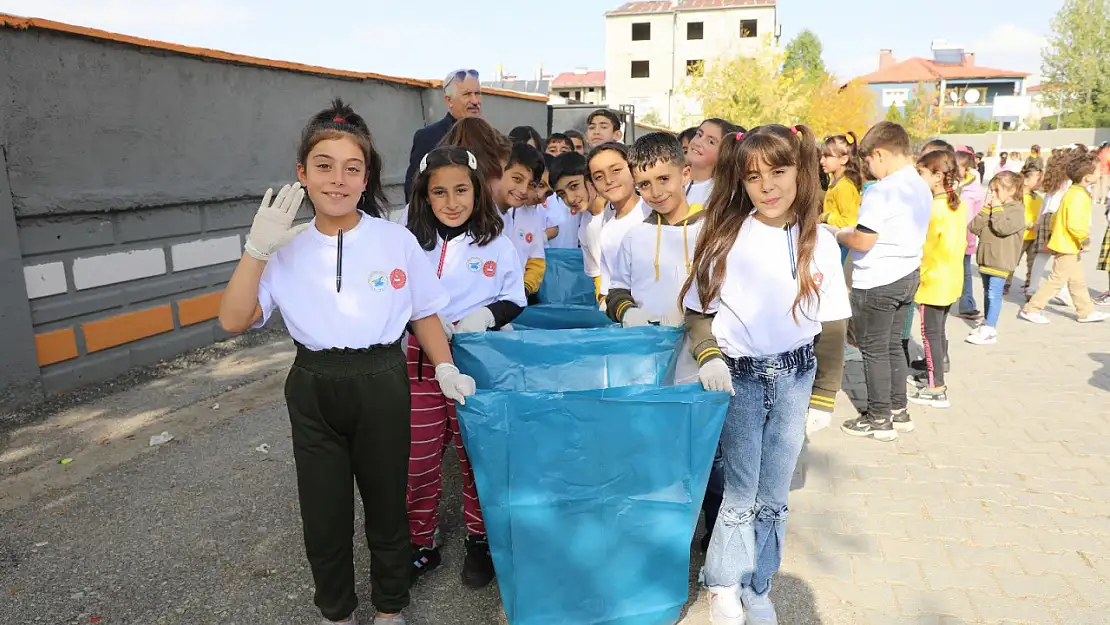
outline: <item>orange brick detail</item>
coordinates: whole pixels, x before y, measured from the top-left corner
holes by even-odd
[[[49,365],[78,357],[79,354],[73,329],[68,328],[35,335],[38,358],[38,363],[40,367]]]
[[[217,317],[223,292],[220,291],[177,301],[178,311],[178,318],[181,326],[193,325]]]
[[[91,353],[162,333],[172,331],[174,327],[171,306],[167,304],[161,306],[111,317],[101,320],[86,323],[82,325],[87,351]]]

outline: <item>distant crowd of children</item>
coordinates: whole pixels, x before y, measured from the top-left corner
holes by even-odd
[[[265,196],[219,312],[222,327],[236,333],[261,324],[279,309],[298,348],[286,385],[307,554],[316,583],[316,603],[329,623],[355,623],[352,481],[357,483],[365,505],[375,623],[402,625],[412,583],[441,565],[438,516],[444,449],[453,445],[462,465],[466,555],[461,574],[468,587],[483,587],[495,578],[474,476],[461,438],[455,407],[475,393],[475,382],[453,365],[450,342],[455,334],[511,330],[513,320],[534,300],[545,276],[545,248],[580,249],[601,310],[623,328],[659,324],[687,329],[675,380],[732,395],[707,496],[704,578],[714,624],[777,623],[769,593],[784,547],[790,479],[807,433],[829,425],[849,343],[862,351],[868,390],[868,410],[841,426],[846,433],[889,441],[914,428],[907,402],[947,407],[947,316],[954,305],[962,315],[980,317],[970,285],[975,262],[984,287],[984,322],[966,340],[980,345],[997,342],[1002,297],[1023,254],[1026,260],[1024,320],[1048,323],[1041,310],[1066,285],[1082,323],[1106,319],[1087,295],[1079,255],[1090,246],[1091,185],[1099,172],[1094,156],[1081,147],[1055,152],[1044,166],[1032,158],[1016,172],[1005,166],[984,182],[974,153],[937,141],[915,155],[903,127],[882,121],[860,139],[850,132],[820,140],[804,126],[766,125],[749,130],[729,120],[711,118],[677,136],[653,132],[624,145],[621,118],[605,108],[589,115],[585,133],[570,130],[544,138],[532,127],[517,127],[504,136],[479,117],[462,117],[418,163],[401,225],[387,221],[379,157],[364,120],[338,99],[305,127],[297,160],[298,182]],[[925,359],[912,365],[904,355],[906,332],[915,310],[921,319]],[[316,217],[297,227],[293,220],[306,193]],[[911,367],[920,369],[912,395],[905,384]],[[1107,269],[1108,237],[1098,267]]]

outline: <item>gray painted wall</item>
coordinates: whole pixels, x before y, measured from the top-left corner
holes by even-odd
[[[175,311],[175,331],[89,354],[80,332],[83,323],[219,290],[235,268],[233,260],[183,269],[177,266],[179,246],[202,239],[243,240],[263,191],[295,179],[295,151],[302,126],[333,97],[341,96],[366,118],[384,162],[383,177],[389,197],[398,204],[414,131],[444,115],[442,91],[379,79],[344,78],[192,56],[43,29],[0,29],[0,144],[8,156],[0,182],[0,288],[0,400],[0,414],[14,403],[16,389],[24,396],[65,390],[220,339],[222,334],[212,321],[180,329]],[[498,128],[546,124],[546,102],[489,94],[484,97],[484,117]],[[138,251],[159,267],[118,265],[143,275],[125,282],[82,288],[93,259],[116,253]],[[34,335],[61,328],[75,328],[80,358],[38,369]],[[23,267],[55,267],[55,291],[29,299]]]
[[[1039,131],[1003,132],[1000,145],[998,133],[968,134],[953,134],[941,135],[945,140],[954,144],[968,145],[978,151],[986,152],[993,145],[1008,151],[1013,150],[1025,153],[1031,145],[1040,145],[1045,151],[1071,144],[1080,143],[1090,146],[1094,146],[1110,140],[1110,127],[1099,129],[1067,129]]]

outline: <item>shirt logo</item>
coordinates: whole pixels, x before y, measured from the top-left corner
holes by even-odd
[[[532,243],[533,241],[533,234],[531,233],[527,233],[524,238],[527,243]]]
[[[382,291],[386,287],[387,277],[385,273],[380,271],[375,271],[370,274],[368,282],[372,290],[376,292]]]
[[[470,257],[467,262],[467,267],[470,272],[479,272],[482,268],[482,262],[480,258],[476,257]]]
[[[821,287],[823,283],[823,277],[824,279],[823,273],[817,272],[813,274],[813,281],[817,287]]]
[[[401,289],[407,284],[407,277],[405,272],[399,268],[393,270],[390,275],[390,282],[394,289]]]
[[[483,274],[487,277],[492,277],[496,274],[497,266],[496,262],[491,260],[486,262],[483,266],[482,269]]]

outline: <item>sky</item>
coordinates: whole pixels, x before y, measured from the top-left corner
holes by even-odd
[[[442,78],[448,71],[463,66],[479,69],[484,79],[491,79],[499,64],[520,78],[534,78],[538,66],[551,75],[581,67],[604,69],[604,12],[620,5],[622,0],[497,1],[493,0],[411,0],[404,2],[381,0],[323,4],[296,0],[0,0],[0,12],[48,19],[181,44],[349,70],[419,78]],[[945,39],[977,54],[977,65],[1032,73],[1031,85],[1039,81],[1040,51],[1051,31],[1051,19],[1064,0],[937,0],[910,2],[891,0],[778,0],[778,16],[784,43],[805,28],[814,31],[823,43],[825,62],[838,77],[847,79],[877,70],[879,49],[892,48],[897,61],[915,56],[930,57],[930,40]]]

